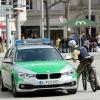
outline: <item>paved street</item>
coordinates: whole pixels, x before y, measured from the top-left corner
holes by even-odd
[[[18,99],[23,100],[28,100],[26,99],[31,100],[54,100],[52,99],[57,100],[99,100],[100,98],[100,90],[99,90],[96,92],[92,92],[91,87],[90,89],[90,85],[88,82],[88,90],[84,91],[82,87],[81,78],[80,81],[77,94],[73,95],[68,95],[68,94],[64,92],[65,93],[61,92],[53,92],[45,91],[47,92],[42,91],[29,94],[28,95],[26,94],[23,96],[19,98],[14,98],[11,93],[12,92],[6,91],[8,92],[1,92],[0,90],[0,100],[13,100],[11,99],[16,100]],[[96,53],[91,53],[92,56],[93,54],[95,59],[93,64],[96,68],[97,76],[100,84],[100,65],[99,67],[100,63],[100,52]],[[73,63],[72,61],[68,61],[71,63],[72,63],[72,64],[77,66],[78,65],[78,61],[77,63]],[[3,53],[2,56],[3,58]]]
[[[89,54],[94,57],[94,61],[92,66],[94,66],[96,70],[96,74],[99,85],[100,83],[100,25],[100,0],[0,0],[0,99],[1,100],[54,100],[100,100],[100,89],[93,93],[89,82],[87,82],[87,90],[83,90],[82,77],[81,77],[78,85],[78,89],[76,94],[67,94],[73,92],[77,91],[68,91],[68,93],[65,91],[38,91],[30,93],[25,93],[17,98],[13,97],[12,92],[17,94],[17,87],[19,90],[23,89],[23,91],[33,89],[38,88],[49,87],[54,89],[52,85],[59,87],[60,84],[65,85],[69,90],[69,85],[72,90],[74,85],[77,79],[73,81],[73,79],[77,78],[70,66],[75,66],[76,70],[80,62],[77,60],[75,64],[71,58],[71,53],[61,53],[61,54],[65,60],[63,61],[61,60],[61,56],[57,55],[54,50],[48,50],[53,48],[49,46],[44,46],[44,44],[50,44],[54,46],[61,52],[68,52],[72,51],[68,47],[72,46],[72,50],[76,44],[83,46],[84,45],[88,51],[94,51]],[[2,83],[2,87],[4,82],[6,87],[12,88],[12,91],[8,91],[2,92],[1,89],[1,83]],[[69,40],[75,40],[73,44],[73,41],[70,46]],[[28,46],[28,44],[34,44],[37,46]],[[1,62],[3,67],[1,73]],[[4,52],[7,51],[6,57]],[[16,49],[12,47],[16,45]],[[84,52],[81,48],[82,52],[83,54]],[[5,88],[2,88],[2,90],[5,90]],[[88,77],[87,76],[87,80],[89,81]],[[66,81],[69,82],[71,83],[66,83]],[[80,53],[76,51],[75,53]],[[5,55],[5,59],[3,59]],[[3,82],[1,81],[3,78]],[[22,45],[24,46],[17,46]],[[22,83],[25,82],[26,84]],[[65,62],[68,61],[68,63]],[[88,72],[91,73],[91,71]]]

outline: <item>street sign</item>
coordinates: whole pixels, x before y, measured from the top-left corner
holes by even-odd
[[[13,5],[0,5],[0,16],[4,15],[3,16],[10,14],[13,14]]]

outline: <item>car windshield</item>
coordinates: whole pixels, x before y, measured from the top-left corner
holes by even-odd
[[[15,59],[16,62],[29,61],[45,61],[58,60],[62,60],[63,59],[61,55],[59,54],[55,48],[38,48],[34,49],[25,49],[17,50],[16,54]]]

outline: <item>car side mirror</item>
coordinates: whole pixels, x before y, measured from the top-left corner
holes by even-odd
[[[67,60],[72,60],[72,57],[70,55],[66,55],[65,58]]]
[[[62,53],[61,52],[62,57],[66,60],[72,60],[72,56],[70,54]]]

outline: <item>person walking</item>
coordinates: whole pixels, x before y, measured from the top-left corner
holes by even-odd
[[[69,52],[69,48],[68,43],[69,39],[67,38],[63,38],[62,40],[61,38],[60,45],[61,50],[62,48],[62,53],[66,53],[67,52],[68,53]]]

